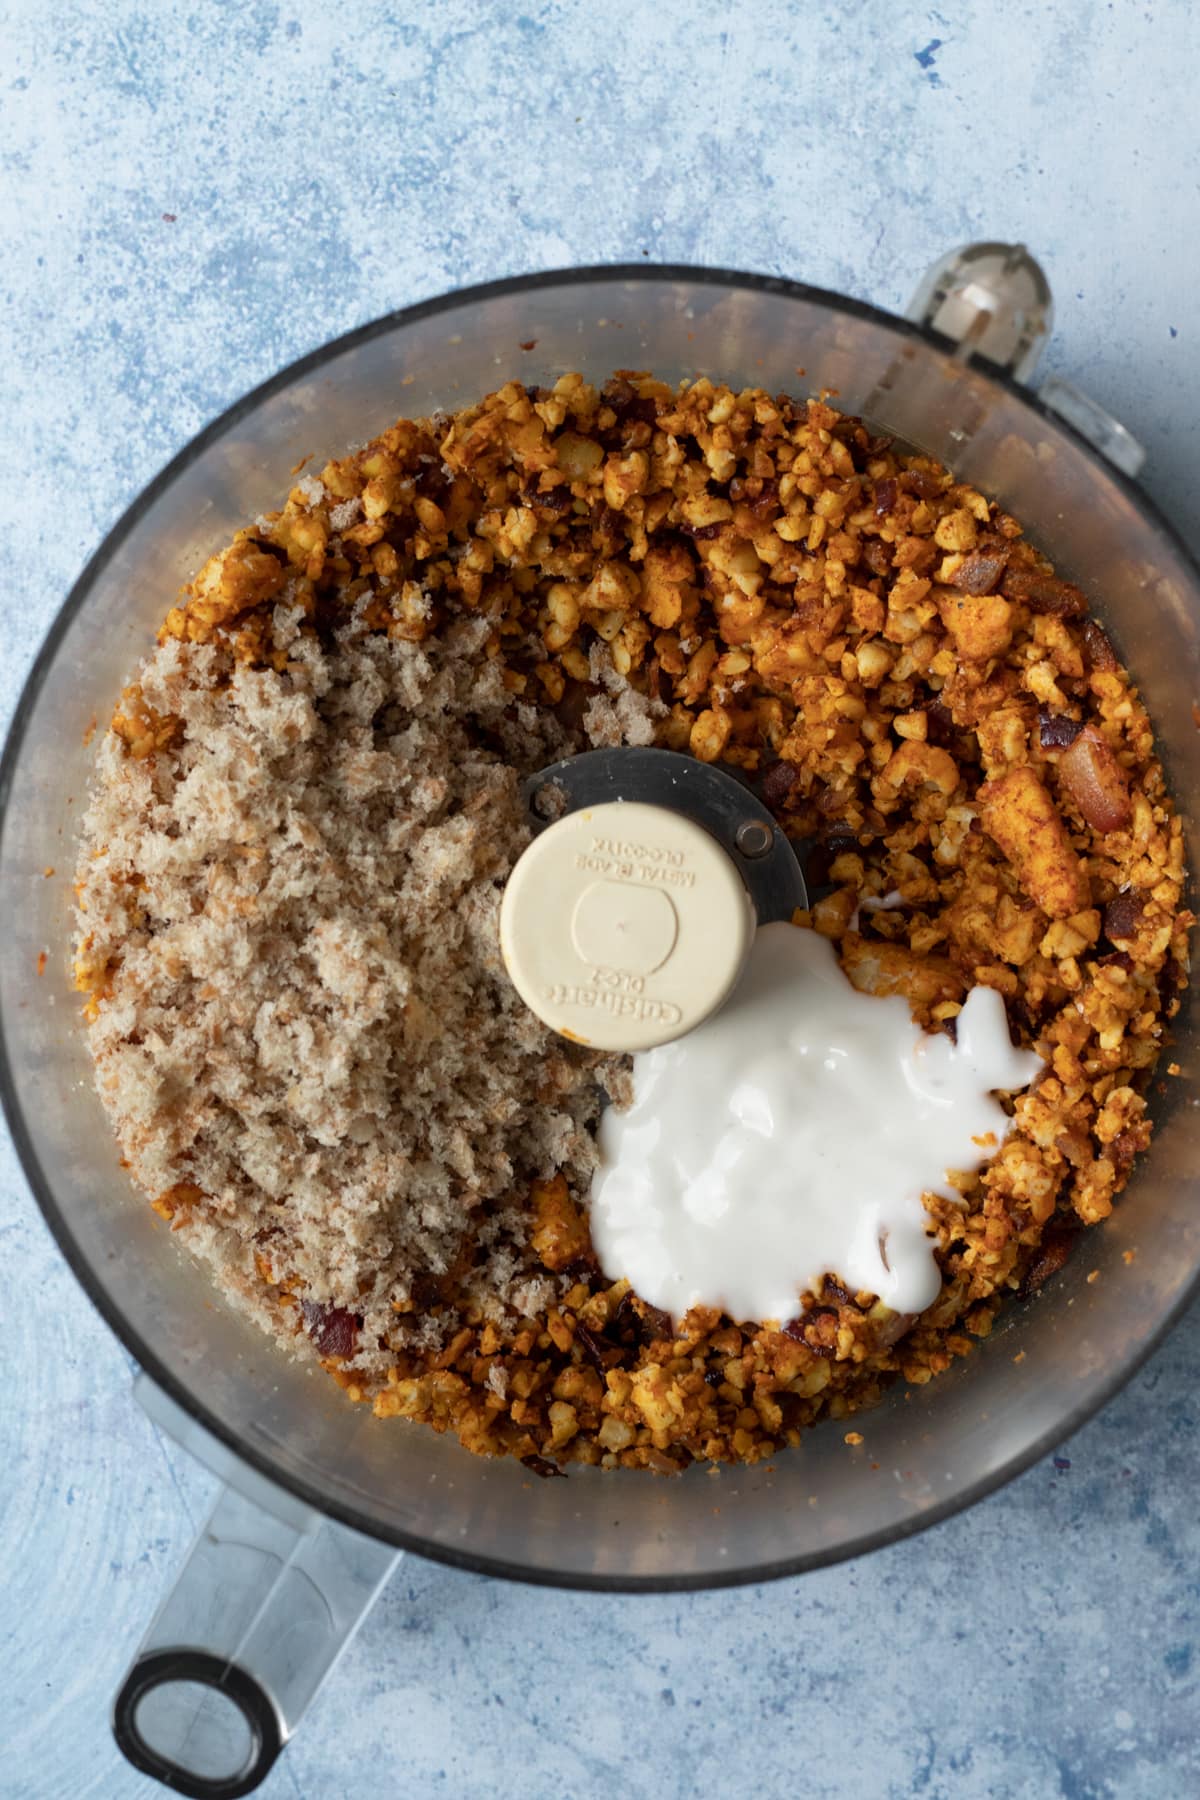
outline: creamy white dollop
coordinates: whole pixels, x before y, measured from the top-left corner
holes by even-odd
[[[591,1190],[591,1236],[605,1276],[628,1279],[639,1296],[679,1318],[694,1304],[718,1307],[739,1321],[785,1320],[795,1315],[799,1296],[828,1272],[854,1291],[871,1291],[896,1312],[917,1313],[933,1302],[941,1285],[922,1194],[956,1195],[947,1173],[974,1170],[993,1154],[1012,1124],[993,1094],[1025,1087],[1044,1067],[1041,1058],[1011,1045],[1002,997],[990,988],[973,989],[957,1018],[957,1039],[920,1030],[903,998],[863,995],[847,979],[828,940],[810,930],[779,922],[758,929],[740,985],[722,1011],[679,1040],[634,1056],[632,1106],[605,1111],[599,1134],[601,1161]]]

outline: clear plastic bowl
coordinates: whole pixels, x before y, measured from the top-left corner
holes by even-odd
[[[867,1443],[852,1451],[835,1421],[768,1466],[663,1480],[572,1469],[568,1480],[537,1481],[519,1464],[481,1461],[425,1429],[375,1420],[323,1377],[291,1363],[223,1302],[129,1185],[95,1094],[68,974],[74,829],[89,778],[88,726],[103,720],[181,582],[240,525],[280,501],[299,457],[343,452],[395,418],[465,404],[512,376],[543,383],[570,369],[601,379],[620,366],[673,378],[702,372],[783,392],[834,390],[839,404],[941,458],[1023,520],[1033,540],[1092,596],[1147,696],[1175,792],[1186,805],[1200,777],[1197,634],[1200,580],[1177,540],[1137,489],[1017,386],[962,360],[912,327],[842,298],[778,281],[714,272],[643,268],[577,271],[491,285],[397,313],[328,346],[257,389],[199,436],[139,498],[92,559],[55,623],[21,700],[0,773],[0,1079],[15,1142],[47,1220],[88,1294],[152,1380],[240,1459],[331,1518],[427,1556],[505,1576],[600,1588],[665,1589],[734,1583],[799,1572],[916,1531],[986,1493],[1073,1431],[1133,1372],[1195,1289],[1200,1258],[1200,1117],[1191,1100],[1192,1006],[1177,1021],[1174,1055],[1186,1072],[1156,1096],[1157,1137],[1113,1217],[1032,1303],[1011,1307],[992,1337],[942,1377],[856,1420]]]

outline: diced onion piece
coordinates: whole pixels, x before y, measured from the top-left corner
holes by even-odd
[[[1132,818],[1132,808],[1126,777],[1111,748],[1094,726],[1088,724],[1059,759],[1058,770],[1064,786],[1088,824],[1102,834],[1125,829]]]

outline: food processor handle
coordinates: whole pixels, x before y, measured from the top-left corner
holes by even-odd
[[[131,1763],[175,1792],[205,1800],[234,1800],[258,1787],[398,1561],[398,1551],[335,1522],[292,1498],[235,1457],[141,1376],[137,1395],[153,1418],[228,1480],[149,1628],[115,1699],[112,1724],[118,1746]]]
[[[907,318],[956,346],[956,356],[979,357],[1019,382],[1029,385],[1051,334],[1054,312],[1051,291],[1044,271],[1024,245],[991,241],[966,244],[940,257],[927,271],[907,306]],[[1145,450],[1125,425],[1060,374],[1045,377],[1036,391],[1039,405],[1058,416],[1124,474],[1135,479],[1145,460]],[[969,437],[972,423],[969,415],[956,420],[942,454],[953,461],[955,445]],[[904,375],[894,367],[879,385],[887,391]]]

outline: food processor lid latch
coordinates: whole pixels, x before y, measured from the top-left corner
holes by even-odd
[[[1051,335],[1055,311],[1049,282],[1039,263],[1023,245],[988,241],[961,246],[935,261],[920,282],[907,308],[908,319],[954,343],[962,359],[978,356],[1021,383],[1029,384]],[[1145,450],[1130,431],[1104,408],[1060,374],[1047,376],[1037,391],[1040,403],[1063,420],[1125,475],[1136,478],[1145,460]]]

